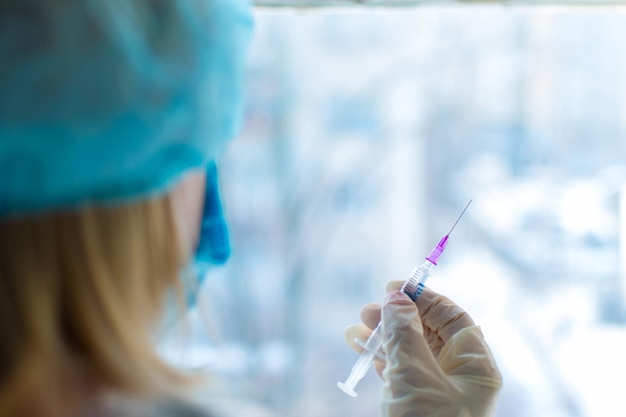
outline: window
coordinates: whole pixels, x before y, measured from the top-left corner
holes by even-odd
[[[380,381],[374,372],[359,384],[357,400],[345,396],[334,384],[346,377],[356,357],[343,342],[343,327],[357,322],[362,304],[382,299],[386,280],[404,278],[446,231],[469,198],[475,199],[433,275],[430,285],[459,303],[480,323],[506,377],[497,417],[587,417],[616,414],[622,388],[613,376],[626,374],[623,348],[626,344],[626,192],[626,80],[626,48],[626,8],[509,8],[482,6],[449,8],[327,8],[304,12],[287,9],[259,9],[248,74],[249,104],[245,131],[229,148],[221,163],[223,187],[233,238],[233,257],[227,266],[214,272],[205,285],[204,295],[223,343],[203,342],[209,363],[255,406],[247,409],[246,416],[377,416]],[[257,4],[326,3],[294,0],[288,2],[257,0]]]

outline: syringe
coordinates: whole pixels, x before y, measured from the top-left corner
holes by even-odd
[[[363,350],[352,369],[350,374],[346,381],[337,383],[338,387],[347,394],[353,397],[358,396],[354,389],[358,383],[366,374],[373,363],[374,357],[378,357],[384,360],[384,355],[380,352],[383,340],[381,324],[380,322],[365,342],[355,339],[355,341]],[[424,290],[425,283],[430,276],[430,272],[437,263],[438,259],[446,248],[450,234],[473,200],[470,200],[457,219],[450,230],[431,251],[423,264],[415,268],[410,276],[402,285],[401,290],[406,294],[415,302]]]

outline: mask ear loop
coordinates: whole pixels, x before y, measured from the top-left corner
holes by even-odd
[[[219,345],[218,332],[210,318],[210,308],[200,291],[201,286],[207,275],[208,271],[212,266],[223,264],[230,257],[230,244],[227,226],[224,218],[218,183],[217,168],[215,162],[211,161],[207,166],[206,173],[205,193],[197,249],[187,264],[180,272],[181,284],[185,299],[186,311],[175,312],[172,305],[168,305],[165,317],[165,332],[169,335],[170,343],[168,355],[169,359],[179,366],[197,371],[206,368],[210,368],[210,361],[194,359],[194,363],[186,363],[185,358],[189,356],[189,349],[193,348],[198,325],[207,336]],[[181,216],[184,212],[180,206],[175,205],[175,212],[179,227],[185,224],[184,220]],[[188,229],[182,228],[183,233],[189,233]]]
[[[194,312],[196,324],[200,326],[207,337],[218,347],[223,347],[224,342],[220,337],[216,324],[211,318],[213,316],[206,292],[203,297],[200,292],[200,288],[208,273],[209,269],[217,265],[222,265],[229,259],[231,251],[228,227],[224,216],[219,187],[218,173],[215,161],[211,161],[206,167],[205,196],[197,249],[193,265],[196,278],[196,290],[192,299],[188,298],[188,306],[196,308]],[[210,368],[209,364],[196,364],[194,369]]]
[[[189,262],[180,272],[180,278],[187,311],[176,310],[176,306],[167,304],[163,322],[162,335],[169,342],[166,346],[165,355],[166,359],[178,366],[195,371],[211,368],[214,364],[206,358],[194,358],[190,363],[190,349],[193,349],[198,330],[215,343],[218,347],[223,344],[215,324],[211,319],[211,309],[207,299],[200,294],[200,289],[209,269],[213,266],[223,264],[230,257],[230,244],[227,225],[223,216],[223,212],[219,189],[216,163],[212,161],[207,165],[206,173],[205,197],[204,201],[197,248],[194,255],[190,257]],[[176,221],[183,234],[188,234],[189,230],[181,226],[185,226],[184,211],[179,205],[174,204]]]
[[[178,278],[179,284],[168,290],[165,296],[160,324],[155,329],[155,337],[161,338],[168,333],[179,324],[189,308],[190,294],[197,292],[197,282],[194,272],[194,252],[193,241],[190,228],[187,221],[186,216],[185,202],[178,190],[184,176],[178,179],[178,184],[174,185],[168,192],[170,193],[170,205],[175,229],[180,247],[178,250],[180,251],[183,263],[178,272]]]
[[[165,296],[162,314],[159,324],[155,328],[155,337],[157,341],[164,338],[168,338],[170,333],[180,331],[179,325],[184,321],[183,319],[195,301],[196,294],[199,286],[195,273],[194,256],[190,235],[190,231],[185,221],[183,204],[176,198],[172,198],[171,204],[175,226],[175,230],[178,235],[178,240],[182,247],[179,249],[186,260],[180,268],[178,272],[178,277],[179,285],[169,289]]]
[[[162,357],[168,362],[178,367],[185,368],[185,360],[192,345],[193,330],[188,319],[191,308],[195,306],[200,285],[198,281],[195,264],[194,250],[189,228],[185,219],[184,203],[173,197],[172,202],[173,216],[180,242],[182,246],[181,250],[187,260],[178,272],[179,285],[175,288],[170,289],[166,294],[160,319],[154,329],[153,338]]]

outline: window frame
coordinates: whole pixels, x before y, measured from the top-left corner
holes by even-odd
[[[482,5],[525,6],[626,6],[626,2],[622,0],[252,0],[255,7],[294,8],[350,7],[404,7],[427,6],[446,6],[473,5],[477,4]]]

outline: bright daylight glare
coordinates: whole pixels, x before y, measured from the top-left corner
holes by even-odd
[[[233,249],[230,262],[209,272],[198,308],[192,314],[193,331],[179,353],[188,366],[204,367],[237,394],[223,398],[248,417],[378,417],[381,380],[373,371],[357,386],[358,398],[351,398],[338,389],[335,382],[344,380],[358,356],[344,343],[343,328],[358,322],[362,305],[383,299],[386,281],[406,278],[450,227],[469,199],[474,201],[454,231],[428,285],[465,308],[480,325],[504,376],[497,417],[605,417],[623,410],[626,334],[626,57],[626,9],[616,8],[585,8],[464,6],[408,8],[336,8],[304,10],[256,9],[256,34],[247,71],[247,107],[244,132],[229,145],[219,167]]]

